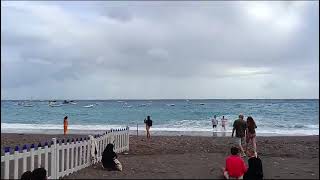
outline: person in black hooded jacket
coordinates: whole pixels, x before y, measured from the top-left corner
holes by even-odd
[[[102,163],[103,167],[109,170],[118,170],[117,167],[117,165],[114,160],[117,159],[117,154],[113,151],[114,145],[110,143],[108,143],[102,155]]]
[[[263,172],[262,163],[261,159],[257,156],[256,155],[253,149],[249,149],[251,150],[248,150],[249,159],[248,160],[248,169],[243,178],[245,180],[262,180],[263,178]]]

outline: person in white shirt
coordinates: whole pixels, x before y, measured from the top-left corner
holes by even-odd
[[[226,120],[224,117],[224,115],[221,120],[222,127],[225,131],[226,129],[227,118]]]
[[[218,120],[216,119],[216,115],[214,115],[214,116],[211,121],[212,121],[212,125],[213,129],[216,128],[218,124]]]

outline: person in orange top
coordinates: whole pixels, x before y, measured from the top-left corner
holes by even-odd
[[[68,127],[68,119],[67,121],[68,117],[66,115],[64,118],[64,135],[68,134],[67,133]]]

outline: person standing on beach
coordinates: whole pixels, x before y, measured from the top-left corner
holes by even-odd
[[[250,115],[247,119],[247,126],[246,133],[247,131],[246,138],[246,152],[248,148],[248,146],[253,147],[254,153],[257,154],[256,145],[256,133],[255,129],[257,128],[256,124],[254,120]]]
[[[224,118],[224,115],[221,120],[222,127],[224,130],[225,132],[226,128],[226,125],[227,119]]]
[[[216,115],[214,115],[214,116],[211,121],[212,121],[212,126],[214,130],[216,128],[218,124],[218,120],[216,119]]]
[[[63,121],[64,125],[64,135],[68,134],[67,133],[68,127],[68,116],[65,116],[64,119],[64,123]]]
[[[245,145],[246,128],[246,123],[243,119],[244,117],[241,113],[239,116],[239,119],[235,120],[233,124],[232,137],[234,136],[234,131],[236,131],[236,144],[238,144],[240,151],[241,149],[242,156],[246,156],[245,155],[243,147],[244,143]]]
[[[144,120],[144,122],[146,125],[147,137],[148,139],[151,138],[150,132],[150,128],[152,125],[152,119],[151,121],[150,116],[147,116],[147,119]]]

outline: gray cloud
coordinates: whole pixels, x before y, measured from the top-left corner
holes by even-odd
[[[280,98],[318,98],[319,85],[318,80],[319,50],[319,14],[318,2],[153,2],[81,2],[77,4],[71,2],[4,2],[1,7],[2,83],[3,98],[19,98],[24,97],[22,89],[35,97],[44,98],[60,97],[86,99],[90,97],[103,98]],[[63,91],[58,90],[54,91],[48,90],[48,84],[53,87],[63,87]],[[237,85],[247,88],[238,91]]]

